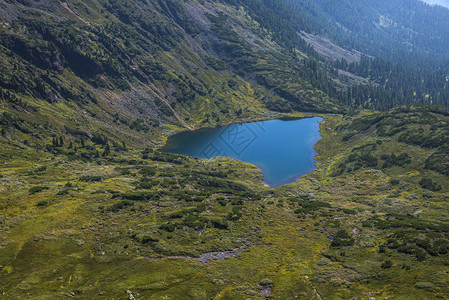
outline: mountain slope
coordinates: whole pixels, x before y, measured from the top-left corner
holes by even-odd
[[[160,132],[161,125],[170,124],[189,128],[223,123],[264,114],[268,109],[288,112],[292,110],[319,111],[338,111],[335,101],[316,89],[301,77],[304,56],[297,57],[285,52],[283,47],[272,40],[265,30],[247,16],[245,12],[211,2],[146,2],[98,1],[82,2],[72,1],[62,2],[50,1],[13,3],[2,1],[1,53],[3,64],[0,83],[5,112],[14,115],[25,131],[36,131],[47,122],[54,134],[64,132],[69,135],[77,130],[92,135],[97,131],[121,142],[119,136],[123,141],[136,143],[151,127]],[[34,110],[32,120],[25,118],[27,108]],[[5,119],[3,124],[12,131],[15,125]],[[85,120],[74,124],[73,119]],[[85,126],[92,123],[92,129]]]
[[[337,85],[326,85],[319,87],[341,103],[349,106],[383,110],[408,103],[424,103],[448,105],[449,93],[447,81],[448,74],[447,37],[449,33],[449,11],[441,7],[432,7],[418,0],[411,0],[391,2],[382,0],[366,2],[351,0],[337,2],[320,0],[310,1],[253,1],[227,1],[246,7],[253,17],[271,31],[277,33],[273,36],[288,48],[304,49],[304,42],[297,37],[299,32],[319,53],[323,53],[322,48],[330,47],[335,49],[332,42],[345,50],[339,52],[361,52],[364,59],[358,62],[350,59],[327,64],[326,77],[338,82]],[[354,76],[369,80],[369,85],[358,79],[353,80]],[[315,43],[324,39],[332,43]],[[315,37],[310,42],[310,34]],[[334,60],[341,58],[337,55]],[[319,61],[324,59],[317,57]]]
[[[446,107],[413,104],[386,110],[393,106],[417,102],[448,104],[448,100],[444,40],[433,40],[444,35],[446,20],[437,20],[447,12],[410,1],[394,7],[383,1],[366,2],[347,0],[342,2],[286,0],[196,0],[182,1],[68,0],[12,1],[0,0],[0,130],[0,293],[9,299],[38,298],[236,299],[339,298],[448,298],[449,215],[448,156],[449,115]],[[181,130],[281,117],[305,117],[314,115],[324,117],[319,129],[323,138],[316,144],[318,168],[291,184],[273,190],[263,184],[261,171],[254,166],[227,158],[200,159],[157,151],[169,135]],[[407,22],[411,12],[408,2],[423,9],[420,18],[433,17],[429,24],[443,24],[423,36],[423,29]],[[410,34],[416,39],[415,52],[409,53]],[[385,112],[369,111],[361,108],[381,109]]]
[[[5,103],[4,110],[13,116],[14,121],[3,119],[5,130],[19,127],[27,131],[37,131],[48,123],[40,133],[63,134],[79,140],[83,134],[72,135],[78,131],[89,137],[97,133],[106,135],[117,142],[135,143],[149,132],[168,132],[172,129],[164,124],[187,128],[215,125],[266,114],[269,110],[281,112],[302,111],[331,112],[344,111],[344,107],[384,109],[412,102],[447,104],[449,92],[444,58],[430,60],[429,55],[444,57],[446,26],[447,11],[422,4],[403,2],[396,8],[380,1],[364,5],[350,1],[338,7],[324,1],[293,2],[289,1],[222,1],[188,2],[166,1],[130,2],[116,1],[47,1],[2,2],[0,37],[3,66],[0,78],[0,95]],[[32,120],[25,121],[28,109],[34,110]],[[33,137],[21,137],[37,144],[45,145]],[[81,121],[74,126],[73,118]],[[410,44],[414,50],[409,54]]]

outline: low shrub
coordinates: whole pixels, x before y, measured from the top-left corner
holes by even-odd
[[[41,191],[49,189],[49,187],[41,186],[34,186],[29,189],[29,193],[31,194],[35,194],[41,192]]]

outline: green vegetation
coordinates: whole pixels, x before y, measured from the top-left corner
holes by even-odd
[[[41,191],[49,189],[48,187],[40,186],[35,186],[29,189],[29,191],[30,194],[33,194],[41,192]]]
[[[133,1],[24,0],[2,1],[0,13],[0,164],[0,294],[9,299],[38,298],[221,299],[288,299],[407,298],[411,295],[420,299],[449,298],[449,223],[449,114],[446,107],[412,104],[381,112],[358,110],[364,108],[385,110],[391,107],[416,102],[447,104],[447,66],[441,62],[447,54],[446,26],[433,26],[435,20],[447,20],[447,13],[412,0],[416,22],[410,25],[402,11],[387,5],[398,26],[385,27],[386,13],[370,2],[370,12],[363,21],[354,10],[366,11],[357,1],[345,0],[346,5],[320,1],[251,0]],[[316,169],[291,184],[272,190],[263,184],[261,171],[252,165],[225,158],[199,159],[157,151],[168,136],[182,130],[283,117],[306,117],[316,114],[323,116]],[[374,58],[341,48],[357,58],[347,61],[340,55],[326,58],[305,42],[303,32],[326,34],[342,47],[360,49]],[[419,52],[408,55],[410,33],[420,36],[413,45]],[[431,16],[432,26],[422,26],[422,19]],[[428,55],[438,55],[431,62]]]
[[[447,176],[425,167],[424,161],[443,148],[411,144],[399,138],[407,131],[413,131],[439,124],[439,131],[445,131],[449,118],[434,107],[412,106],[381,113],[362,114],[354,117],[327,116],[321,126],[322,138],[316,146],[319,154],[317,169],[294,183],[273,190],[263,185],[260,170],[248,164],[224,158],[200,159],[132,147],[118,151],[112,150],[108,157],[94,157],[88,162],[82,157],[72,157],[65,152],[66,141],[61,152],[45,152],[28,146],[24,149],[6,148],[0,153],[4,164],[0,180],[9,188],[1,191],[0,238],[1,290],[10,298],[27,295],[59,297],[73,295],[90,298],[103,297],[122,297],[127,290],[140,298],[183,297],[205,299],[219,295],[239,299],[260,299],[267,290],[273,298],[301,295],[307,298],[361,295],[369,297],[373,291],[387,297],[406,297],[411,291],[421,298],[447,297],[448,223]],[[403,118],[403,129],[390,134],[391,124]],[[216,252],[230,253],[227,259],[206,259]],[[428,113],[435,117],[425,124],[420,116]],[[425,192],[432,192],[432,198],[426,198]],[[385,285],[394,279],[395,285]],[[84,147],[91,145],[86,139]]]

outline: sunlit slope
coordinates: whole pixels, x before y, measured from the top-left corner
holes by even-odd
[[[31,150],[2,150],[0,234],[0,289],[11,299],[32,295],[39,297],[64,297],[68,295],[84,298],[122,297],[128,289],[135,297],[157,299],[163,297],[205,299],[216,297],[239,299],[263,299],[267,293],[276,298],[303,297],[310,299],[341,297],[345,298],[378,296],[396,298],[406,297],[411,293],[421,298],[447,297],[448,190],[446,169],[434,168],[434,160],[440,159],[437,166],[445,166],[446,143],[431,143],[446,133],[449,122],[446,109],[414,106],[383,113],[365,113],[355,117],[327,116],[321,127],[322,138],[316,146],[318,153],[317,169],[296,182],[278,189],[270,189],[263,185],[261,171],[250,165],[224,158],[204,160],[146,150],[142,151],[122,150],[87,162],[64,155]],[[94,146],[89,140],[84,147]]]

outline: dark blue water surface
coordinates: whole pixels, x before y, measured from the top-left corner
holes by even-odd
[[[217,156],[225,156],[256,165],[262,170],[265,183],[272,187],[277,187],[294,181],[302,175],[312,171],[315,167],[315,154],[314,145],[321,137],[319,133],[319,122],[323,118],[316,117],[311,118],[292,120],[274,120],[250,123],[235,124],[218,128],[210,128],[180,133],[170,137],[161,151],[193,156],[201,158],[209,158]]]

